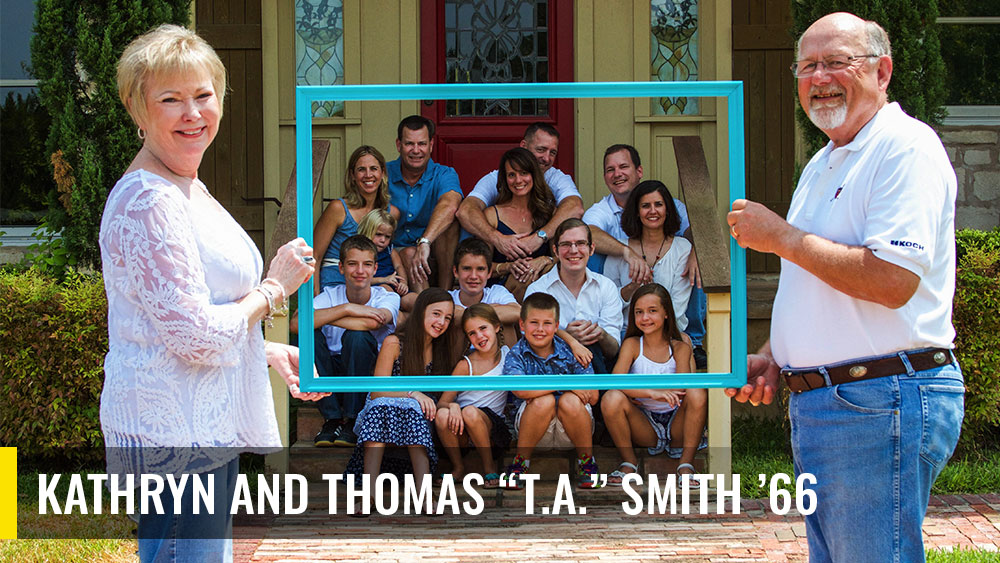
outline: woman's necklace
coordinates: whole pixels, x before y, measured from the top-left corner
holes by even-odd
[[[660,245],[655,258],[652,264],[655,265],[658,261],[660,257],[660,253],[662,252],[666,237],[664,237],[661,241]],[[640,248],[643,259],[649,263],[644,249],[644,244],[642,239],[640,236],[639,240],[640,244]]]

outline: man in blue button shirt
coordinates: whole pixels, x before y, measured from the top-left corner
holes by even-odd
[[[411,289],[418,293],[430,285],[431,269],[428,261],[432,251],[437,263],[437,282],[440,288],[450,289],[452,280],[449,266],[459,238],[459,227],[454,215],[462,199],[458,174],[453,168],[435,163],[430,157],[432,151],[435,126],[432,120],[418,115],[411,115],[400,122],[397,129],[396,147],[400,156],[387,164],[389,188],[391,201],[400,211],[400,221],[395,234],[394,243],[400,250],[400,255],[408,275]]]

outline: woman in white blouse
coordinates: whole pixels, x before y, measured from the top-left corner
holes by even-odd
[[[684,274],[692,247],[688,240],[674,235],[680,227],[681,220],[670,192],[662,182],[654,180],[640,182],[631,192],[622,213],[622,229],[629,238],[628,245],[633,252],[643,258],[653,271],[653,282],[658,283],[669,291],[678,327],[682,331],[688,326],[686,312],[691,292],[691,283]],[[621,296],[626,305],[626,312],[632,295],[640,285],[631,281],[627,263],[619,257],[608,257],[603,274],[621,286]]]
[[[109,343],[100,413],[110,473],[196,473],[213,478],[216,495],[215,517],[172,514],[171,495],[162,495],[166,515],[139,516],[139,553],[141,561],[152,561],[173,553],[181,560],[232,560],[231,523],[227,508],[242,451],[266,452],[281,446],[267,370],[273,365],[296,397],[314,401],[323,395],[298,391],[298,349],[264,341],[260,323],[271,316],[313,272],[312,250],[300,238],[281,247],[262,282],[263,263],[255,244],[196,176],[202,157],[218,131],[225,89],[225,69],[213,49],[192,31],[166,24],[134,40],[119,60],[117,80],[120,98],[137,126],[143,146],[108,196],[99,235],[109,312]],[[182,503],[190,513],[190,499]]]

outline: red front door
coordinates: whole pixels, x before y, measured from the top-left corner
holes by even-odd
[[[425,0],[421,4],[421,82],[429,83],[571,82],[573,78],[573,6],[570,0]],[[554,166],[572,175],[574,167],[574,101],[570,99],[535,99],[521,100],[500,99],[496,100],[426,100],[421,113],[438,124],[433,159],[457,169],[464,193],[468,193],[480,177],[496,168],[503,152],[519,143],[527,126],[532,122],[541,121],[554,125],[560,133],[560,150]]]

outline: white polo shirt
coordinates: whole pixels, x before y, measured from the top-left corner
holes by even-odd
[[[513,294],[502,285],[485,286],[481,303],[495,305],[517,304],[517,301]],[[447,292],[453,297],[454,305],[465,306],[460,299],[460,289],[454,289]]]
[[[555,198],[557,204],[562,202],[566,198],[572,196],[581,197],[579,192],[572,178],[554,167],[550,167],[544,174],[544,178]],[[487,207],[493,205],[498,195],[497,183],[498,179],[498,170],[494,170],[481,178],[467,197],[475,197],[484,202]]]
[[[396,293],[379,286],[373,286],[371,290],[369,300],[365,305],[378,309],[387,309],[393,314],[390,322],[375,330],[370,331],[375,338],[380,349],[385,337],[394,332],[400,308],[400,296]],[[314,309],[325,309],[348,303],[345,284],[339,284],[325,287],[321,293],[314,297]],[[339,355],[342,350],[341,342],[346,329],[332,325],[323,325],[321,330],[326,339],[331,355]]]
[[[782,259],[780,279],[772,313],[771,350],[779,366],[811,367],[921,347],[951,347],[955,334],[952,324],[952,302],[955,286],[955,246],[954,227],[956,175],[938,136],[929,126],[906,115],[896,103],[887,104],[862,128],[852,142],[836,149],[831,142],[813,157],[802,174],[789,209],[787,221],[798,228],[836,242],[868,247],[881,259],[911,271],[921,278],[917,291],[899,310],[847,296],[793,263]]]
[[[623,209],[610,193],[585,211],[582,219],[585,223],[599,228],[609,235],[626,245],[628,238],[621,226],[621,218]],[[690,225],[685,204],[678,199],[673,198],[681,223],[676,235],[682,236]]]
[[[575,320],[587,320],[596,323],[619,343],[623,326],[622,301],[620,297],[620,288],[612,281],[603,275],[587,270],[586,279],[577,297],[573,295],[560,278],[557,265],[526,288],[525,297],[538,292],[550,294],[558,301],[560,309],[559,327],[565,330],[568,324]]]

